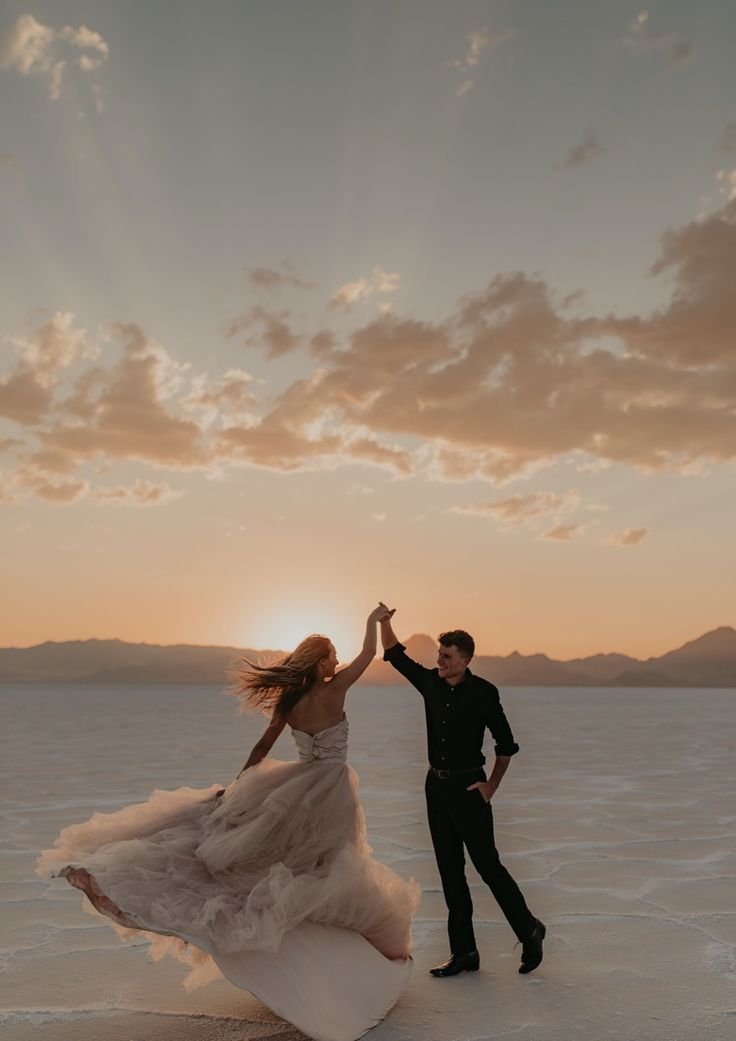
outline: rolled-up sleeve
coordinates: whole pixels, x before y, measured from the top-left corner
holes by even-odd
[[[514,756],[519,750],[519,745],[515,742],[511,728],[501,705],[499,692],[494,685],[488,684],[487,688],[483,690],[482,694],[485,712],[485,722],[495,741],[494,751],[497,756]]]
[[[405,646],[400,643],[397,643],[384,651],[383,659],[388,662],[410,682],[420,693],[424,693],[423,689],[425,677],[428,671],[422,666],[408,657],[405,651]]]

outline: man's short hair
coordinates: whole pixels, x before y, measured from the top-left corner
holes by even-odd
[[[474,656],[475,650],[475,644],[473,639],[465,630],[452,630],[440,634],[438,640],[441,645],[447,647],[455,646],[461,655],[469,660]]]

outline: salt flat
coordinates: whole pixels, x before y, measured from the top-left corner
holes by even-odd
[[[371,1041],[480,1041],[509,1038],[537,1041],[733,1041],[736,1029],[736,690],[508,689],[501,694],[521,749],[494,800],[497,844],[532,908],[548,925],[545,961],[533,976],[518,977],[519,949],[491,897],[470,867],[482,972],[442,981],[427,976],[428,967],[446,956],[445,912],[424,817],[423,784],[426,763],[422,702],[410,688],[359,688],[350,694],[351,763],[359,773],[370,838],[378,857],[422,885],[423,897],[415,928],[415,971],[408,987],[389,1017],[369,1034]],[[2,687],[2,789],[0,1022],[9,1041],[257,1041],[298,1041],[302,1036],[253,999],[222,980],[188,995],[180,985],[187,968],[172,961],[148,962],[145,944],[124,945],[108,927],[80,911],[80,895],[60,880],[40,882],[33,875],[34,859],[64,825],[146,798],[152,789],[225,782],[238,772],[262,724],[258,717],[234,715],[235,703],[210,687],[86,687]],[[276,758],[296,758],[286,734],[273,750]]]

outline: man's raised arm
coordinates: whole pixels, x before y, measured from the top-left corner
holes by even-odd
[[[380,623],[382,644],[384,651],[388,650],[398,644],[399,642],[393,630],[391,622],[391,618],[395,610],[394,608],[388,616],[384,617]],[[386,606],[382,604],[380,606]]]
[[[394,632],[391,622],[391,617],[396,609],[392,609],[389,615],[381,620],[381,638],[384,651],[383,658],[402,674],[416,689],[423,693],[423,683],[426,673],[429,671],[406,655],[404,645],[399,642]]]

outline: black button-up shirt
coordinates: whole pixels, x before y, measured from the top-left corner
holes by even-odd
[[[404,645],[398,643],[384,652],[384,660],[389,661],[420,693],[424,699],[430,765],[438,769],[459,770],[480,767],[486,762],[482,750],[485,728],[489,729],[494,738],[496,755],[511,756],[519,751],[501,705],[498,689],[491,683],[466,670],[461,680],[453,687],[440,677],[437,668],[427,669],[406,656]]]

